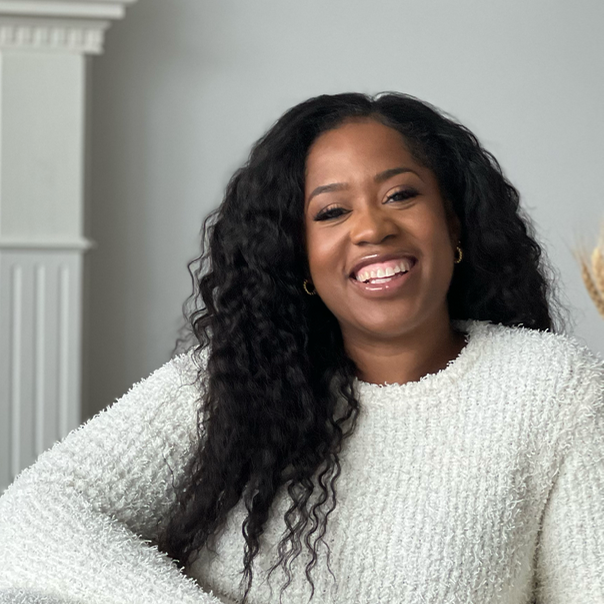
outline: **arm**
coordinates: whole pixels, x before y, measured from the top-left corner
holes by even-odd
[[[137,602],[218,604],[219,600],[212,595],[203,593],[196,583],[181,573],[170,559],[148,543],[157,534],[157,524],[167,511],[172,500],[172,481],[179,478],[196,435],[197,392],[191,384],[196,373],[191,358],[184,355],[171,361],[134,387],[116,403],[96,416],[39,457],[35,464],[21,473],[0,499],[0,593],[17,590],[27,591],[70,602],[93,604]]]
[[[581,417],[565,455],[545,509],[540,542],[538,546],[536,574],[537,582],[537,604],[599,604],[604,602],[604,397],[602,393],[604,381],[599,381],[595,388],[600,393],[586,415]]]

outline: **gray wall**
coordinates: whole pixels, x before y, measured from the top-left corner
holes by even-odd
[[[284,110],[307,97],[326,92],[399,90],[415,95],[441,107],[471,128],[502,163],[504,170],[523,195],[523,203],[536,222],[540,240],[560,274],[563,301],[571,308],[571,331],[590,348],[604,353],[604,324],[584,290],[571,249],[582,238],[593,246],[604,214],[604,82],[601,77],[604,52],[604,4],[599,0],[528,2],[524,0],[426,0],[419,2],[380,0],[255,0],[139,0],[107,34],[105,54],[93,60],[90,102],[91,155],[88,216],[89,234],[99,245],[87,258],[88,293],[85,339],[86,359],[84,413],[86,417],[109,403],[169,358],[180,321],[180,308],[191,287],[185,264],[197,253],[201,219],[218,204],[228,178],[246,156],[250,146]]]

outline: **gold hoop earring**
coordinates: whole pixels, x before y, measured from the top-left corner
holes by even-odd
[[[456,258],[454,258],[454,262],[455,264],[459,264],[462,261],[463,255],[462,249],[458,246],[456,247],[456,251],[458,254]]]
[[[310,296],[316,295],[317,293],[309,279],[305,279],[303,283],[303,288],[306,293]],[[310,285],[314,288],[311,292],[309,289],[309,284]]]

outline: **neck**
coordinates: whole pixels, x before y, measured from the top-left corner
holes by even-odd
[[[412,330],[398,336],[381,339],[360,334],[354,337],[344,334],[344,340],[347,353],[358,367],[358,378],[366,382],[380,384],[402,384],[418,380],[425,375],[437,372],[447,366],[448,362],[457,357],[465,345],[464,335],[454,330],[447,317],[446,321],[435,323]]]

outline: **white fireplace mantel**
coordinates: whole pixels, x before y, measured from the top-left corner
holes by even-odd
[[[32,463],[38,455],[78,425],[81,420],[81,362],[82,256],[91,246],[84,233],[85,110],[87,55],[102,53],[105,32],[113,20],[124,18],[126,7],[137,0],[0,0],[0,494],[23,468]]]
[[[31,49],[88,54],[99,54],[103,51],[104,32],[110,25],[112,20],[124,18],[126,6],[137,1],[133,0],[13,0],[0,2],[0,49]]]
[[[0,13],[4,15],[15,15],[33,17],[91,18],[114,19],[122,19],[125,15],[125,6],[132,4],[137,0],[11,0],[9,1],[0,1]]]

